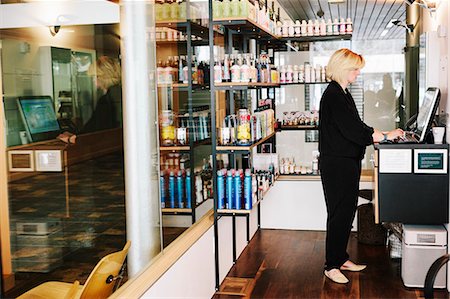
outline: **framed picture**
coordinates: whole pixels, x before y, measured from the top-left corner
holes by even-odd
[[[35,171],[34,156],[34,154],[32,150],[10,150],[12,151],[8,151],[8,161],[9,171],[12,172],[31,172]]]

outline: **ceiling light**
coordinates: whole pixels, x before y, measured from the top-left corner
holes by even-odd
[[[328,0],[328,3],[331,4],[338,4],[343,3],[346,1],[344,0]]]
[[[387,35],[385,34],[387,34],[389,30],[388,29],[384,29],[386,30],[383,30],[380,36],[383,37]]]

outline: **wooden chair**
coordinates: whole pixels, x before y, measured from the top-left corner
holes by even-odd
[[[102,258],[92,271],[84,285],[80,285],[77,280],[73,284],[69,283],[52,281],[44,283],[30,290],[17,298],[20,299],[37,299],[41,298],[52,299],[84,299],[82,298],[90,299],[94,298],[99,299],[106,298],[111,295],[114,290],[116,280],[122,278],[121,273],[123,269],[125,259],[127,255],[131,243],[129,240],[122,250],[108,255]]]

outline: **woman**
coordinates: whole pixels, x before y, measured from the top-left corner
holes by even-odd
[[[400,128],[389,132],[382,132],[367,125],[360,119],[356,106],[347,86],[355,81],[365,63],[364,58],[348,49],[340,49],[332,55],[327,67],[327,77],[332,80],[323,94],[320,105],[319,124],[319,133],[320,169],[327,210],[326,260],[324,275],[336,283],[347,283],[348,279],[342,274],[341,270],[360,271],[364,269],[366,265],[358,265],[350,261],[346,249],[357,206],[359,183],[361,168],[361,161],[364,156],[366,146],[384,140],[393,140],[404,135]]]

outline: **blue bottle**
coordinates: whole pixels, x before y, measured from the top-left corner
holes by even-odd
[[[233,175],[231,170],[229,170],[227,171],[226,188],[226,208],[228,209],[232,209],[233,207],[233,198],[234,194],[233,189]]]
[[[187,170],[186,173],[186,178],[185,182],[186,186],[185,191],[186,189],[186,208],[190,209],[191,207],[191,181],[190,170]]]
[[[175,179],[173,171],[171,171],[169,177],[169,184],[168,188],[169,196],[169,208],[175,208],[175,194],[176,192]]]
[[[236,171],[233,179],[234,183],[234,200],[233,209],[241,209],[241,198],[242,194],[241,183],[241,179],[240,172],[238,171]]]
[[[246,169],[245,173],[244,182],[244,208],[247,210],[251,210],[252,208],[252,178],[250,169]]]
[[[177,174],[177,194],[178,204],[178,208],[184,208],[184,204],[183,200],[184,194],[183,177],[182,172],[180,169]]]
[[[163,171],[161,171],[160,178],[160,184],[161,208],[165,208],[166,192],[165,174],[165,172]]]
[[[217,194],[218,192],[217,199],[217,207],[218,209],[222,209],[224,208],[225,200],[225,192],[224,179],[223,174],[221,170],[217,171]]]

